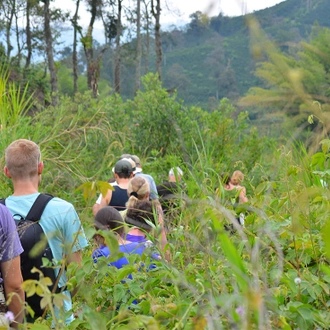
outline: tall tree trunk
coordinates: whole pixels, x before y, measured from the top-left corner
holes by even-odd
[[[73,52],[72,56],[73,66],[73,93],[76,94],[78,90],[78,64],[77,45],[77,34],[78,24],[77,22],[78,18],[78,14],[80,2],[80,0],[77,0],[76,5],[76,10],[72,21],[74,29],[73,44]]]
[[[91,17],[88,29],[86,36],[81,35],[81,37],[87,62],[87,81],[88,89],[92,91],[93,97],[97,98],[98,94],[98,83],[100,67],[100,62],[102,57],[104,53],[107,49],[105,46],[101,51],[98,57],[94,60],[93,39],[92,35],[93,33],[93,26],[96,18],[98,1],[97,0],[93,0],[90,2],[91,10],[90,8]]]
[[[142,54],[141,39],[141,13],[141,0],[137,0],[137,44],[136,48],[137,46],[136,52],[137,50],[136,61],[136,68],[135,87],[135,94],[139,89],[140,91],[141,81],[140,77],[141,75],[141,58]]]
[[[32,53],[32,39],[31,30],[30,19],[31,1],[33,0],[27,0],[26,5],[26,40],[27,54],[25,66],[24,75],[25,76],[28,69],[31,63]]]
[[[46,50],[49,70],[51,79],[50,81],[51,85],[52,99],[52,104],[53,106],[57,106],[58,102],[58,80],[55,65],[53,54],[53,39],[50,25],[50,21],[49,4],[50,0],[44,0],[44,32],[46,44]]]
[[[116,46],[115,63],[114,82],[114,86],[115,92],[119,94],[120,92],[121,67],[121,47],[120,42],[122,30],[121,18],[122,12],[122,0],[117,0],[118,2],[118,8],[117,25]]]
[[[14,1],[11,8],[8,8],[8,16],[7,18],[8,20],[6,24],[6,30],[5,28],[7,47],[7,54],[6,54],[8,61],[10,58],[11,50],[13,49],[10,38],[11,38],[11,31],[12,23],[15,11],[15,7],[16,1]]]
[[[160,0],[152,0],[152,13],[155,19],[155,38],[156,58],[156,69],[159,76],[160,81],[162,77],[161,64],[162,66],[162,50],[161,43],[160,30],[161,26],[160,23],[160,17],[161,11]],[[156,1],[156,7],[154,3],[154,2]]]
[[[18,64],[20,64],[22,55],[22,48],[20,40],[20,31],[21,29],[19,25],[19,20],[18,13],[15,9],[14,17],[15,15],[15,26],[16,36],[17,52],[16,59]]]
[[[149,2],[148,2],[144,0],[145,9],[146,27],[146,45],[145,64],[145,73],[146,75],[149,71],[149,64],[150,46],[150,19],[149,12],[148,8]]]

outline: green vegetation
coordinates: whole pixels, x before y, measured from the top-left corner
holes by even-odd
[[[330,142],[324,134],[320,145],[318,135],[313,141],[321,148],[315,152],[308,152],[302,143],[288,142],[284,145],[259,134],[257,128],[251,126],[247,112],[238,112],[228,99],[222,99],[211,113],[198,107],[188,107],[164,89],[155,75],[149,74],[143,78],[144,88],[131,100],[124,101],[116,94],[98,101],[87,92],[72,99],[62,97],[58,108],[49,107],[28,117],[25,111],[18,111],[14,121],[10,112],[1,117],[1,140],[2,151],[13,140],[20,137],[30,138],[40,144],[46,168],[43,178],[42,190],[67,199],[75,205],[80,215],[91,244],[84,254],[82,268],[69,267],[70,278],[68,286],[74,288],[79,282],[80,288],[74,302],[76,319],[67,329],[205,329],[209,328],[238,329],[264,328],[281,329],[295,329],[329,328],[330,324],[328,305],[330,278],[329,258],[330,246],[327,239],[330,229],[327,219],[329,190],[321,183],[329,180],[328,164]],[[157,270],[140,272],[134,262],[141,260],[132,255],[132,264],[120,270],[109,268],[106,261],[94,264],[90,254],[94,247],[91,209],[99,182],[94,187],[91,183],[110,178],[112,165],[122,152],[136,153],[142,157],[145,172],[153,175],[158,183],[165,180],[169,168],[177,164],[184,169],[187,192],[191,200],[180,213],[168,236],[172,262],[157,262]],[[221,187],[220,173],[240,169],[246,174],[245,184],[249,200],[245,228],[238,228],[234,235],[224,230],[224,225],[233,222],[233,215],[223,207],[215,189]],[[276,65],[293,64],[284,55],[269,53],[270,59],[280,59],[278,63],[268,64],[275,71]],[[296,79],[290,85],[283,83],[295,96],[304,80]],[[316,53],[306,44],[298,66]],[[32,329],[46,329],[50,327],[51,318],[28,326]],[[2,176],[1,193],[4,197],[11,193],[9,182]],[[311,44],[319,48],[328,32],[323,30]],[[51,295],[40,280],[40,289],[48,302]],[[107,240],[115,252],[116,242],[111,234]],[[283,89],[281,79],[273,84],[279,88],[276,95]],[[29,97],[23,94],[20,104],[28,104]],[[10,90],[8,81],[1,79],[5,90]],[[134,280],[122,282],[130,272]],[[14,99],[2,98],[2,102],[9,104]],[[130,305],[134,299],[142,300],[138,305]],[[55,329],[64,327],[55,319]],[[56,296],[55,303],[60,304],[62,297]],[[306,100],[313,96],[305,91]],[[308,116],[315,116],[311,108]],[[324,101],[324,113],[328,103]],[[324,81],[321,77],[315,83]]]
[[[216,17],[209,18],[200,12],[196,12],[190,16],[192,20],[184,27],[162,32],[163,64],[162,68],[164,87],[171,91],[176,89],[179,97],[188,105],[197,105],[211,110],[213,102],[225,97],[229,98],[234,102],[248,91],[250,87],[257,86],[264,87],[263,81],[254,76],[254,72],[260,62],[266,59],[257,52],[250,52],[250,43],[254,41],[250,31],[250,21],[252,15],[236,17],[227,17],[220,14]],[[267,38],[271,40],[286,54],[296,53],[297,44],[303,40],[308,42],[313,35],[313,26],[330,27],[327,16],[330,6],[328,0],[310,1],[310,7],[307,6],[308,1],[294,0],[286,0],[273,7],[255,12],[253,16],[259,23],[261,28],[265,31]],[[132,98],[134,94],[134,78],[135,68],[133,59],[135,55],[135,39],[132,42],[123,46],[124,52],[122,61],[123,65],[123,76],[125,80],[121,94],[124,99]],[[107,80],[112,86],[113,76],[113,53],[109,48],[104,57],[101,78]],[[152,50],[149,58],[150,66],[149,70],[155,71],[155,55]]]
[[[249,18],[250,48],[242,18],[220,18],[209,21],[203,16],[195,15],[186,32],[192,42],[195,28],[199,35],[191,55],[185,46],[166,51],[166,59],[172,78],[184,88],[176,92],[167,88],[170,78],[165,71],[163,85],[152,72],[143,77],[143,88],[130,98],[109,93],[107,80],[99,80],[101,97],[95,98],[80,85],[81,92],[72,97],[60,95],[58,107],[46,106],[47,102],[30,93],[31,84],[22,90],[3,67],[0,76],[0,102],[2,109],[0,117],[0,139],[1,151],[16,138],[29,138],[40,144],[45,165],[41,190],[66,199],[74,204],[82,220],[90,245],[84,252],[82,268],[69,265],[69,289],[81,285],[74,301],[75,320],[67,329],[330,329],[329,298],[330,288],[329,199],[329,161],[330,153],[329,124],[329,30],[316,25],[307,33],[310,39],[299,43],[294,49],[279,42],[270,42],[267,27],[263,33],[255,19]],[[104,188],[104,181],[111,177],[112,166],[122,153],[139,154],[145,172],[153,175],[157,183],[166,180],[169,167],[179,166],[183,169],[189,202],[181,208],[168,236],[168,249],[173,257],[170,262],[157,261],[157,269],[148,272],[140,269],[137,262],[146,262],[146,257],[130,256],[132,263],[119,270],[107,266],[107,259],[94,264],[90,254],[94,248],[92,207],[97,193]],[[234,223],[234,215],[221,204],[221,173],[241,170],[245,175],[244,183],[249,201],[244,207],[246,213],[245,226],[230,234],[223,226]],[[272,8],[280,16],[291,12],[295,19],[280,21],[290,34],[302,36],[301,22],[308,17],[313,22],[314,14],[325,9],[325,1],[314,1],[310,10],[305,10],[298,0],[288,0]],[[47,319],[32,325],[24,324],[23,329],[49,329],[53,320],[55,329],[64,328],[60,320]],[[247,52],[260,60],[253,81],[247,76],[256,64],[246,55],[246,65],[238,57]],[[218,92],[222,87],[235,98],[245,89],[250,91],[236,104]],[[10,182],[2,175],[0,189],[2,197],[11,194]],[[32,84],[37,94],[48,91],[36,74]],[[256,14],[262,26],[272,18],[269,9]],[[115,259],[117,247],[114,237],[110,233],[106,238]],[[49,300],[52,295],[45,287],[46,280],[41,278],[39,292]],[[184,102],[183,91],[195,94],[194,105]],[[245,78],[234,89],[230,87],[237,79],[236,68]],[[70,80],[62,66],[59,71],[61,82]],[[207,99],[198,99],[197,89],[207,94]],[[55,295],[54,303],[60,305],[63,297]],[[131,305],[134,299],[140,299],[139,305]],[[217,37],[218,30],[223,32],[224,38]],[[61,88],[69,90],[69,84],[63,84]],[[133,274],[133,280],[127,280],[127,274]],[[278,38],[286,37],[277,30]],[[4,156],[2,152],[0,160],[4,166]],[[204,37],[210,38],[208,43],[203,42]],[[236,31],[231,40],[230,31]],[[180,63],[174,61],[176,55]]]

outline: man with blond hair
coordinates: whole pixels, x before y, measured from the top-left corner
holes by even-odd
[[[14,217],[17,215],[25,219],[35,201],[40,194],[38,190],[41,182],[41,176],[44,169],[44,165],[41,159],[41,154],[39,146],[30,140],[20,139],[11,143],[7,148],[5,154],[5,159],[6,163],[4,169],[5,175],[12,180],[14,193],[5,200],[6,205]],[[81,251],[88,244],[84,234],[80,220],[72,204],[60,198],[54,197],[49,201],[44,210],[40,219],[39,223],[45,234],[54,259],[57,264],[62,264],[64,270],[66,265],[72,262],[80,264],[82,256]],[[73,320],[73,314],[67,313],[72,307],[71,293],[65,288],[67,281],[65,269],[58,279],[58,287],[63,289],[62,293],[68,298],[63,301],[63,308],[60,310],[55,307],[56,316],[59,321],[63,320],[67,324]],[[54,270],[56,278],[60,270],[55,267]]]

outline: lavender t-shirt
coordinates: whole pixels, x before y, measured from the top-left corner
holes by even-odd
[[[2,262],[10,260],[20,255],[23,251],[17,231],[16,225],[10,212],[4,205],[0,204],[0,261]]]

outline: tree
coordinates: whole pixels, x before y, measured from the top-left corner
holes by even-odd
[[[209,19],[207,15],[199,11],[198,11],[188,16],[192,19],[188,25],[187,32],[187,36],[189,40],[193,43],[197,43],[198,44],[202,41],[205,34],[205,33],[210,32],[209,27]]]
[[[156,70],[158,74],[160,81],[162,78],[162,49],[160,31],[161,26],[160,23],[161,8],[160,4],[160,0],[151,0],[151,10],[155,20],[155,29],[154,27],[155,33],[155,39],[156,59]]]
[[[319,133],[315,137],[315,141],[312,141],[317,147],[320,140],[327,138],[330,130],[330,85],[329,81],[330,69],[330,63],[329,59],[330,49],[330,30],[324,28],[312,39],[310,43],[302,42],[300,46],[301,51],[295,54],[295,57],[283,54],[269,42],[264,47],[267,53],[268,60],[260,64],[256,71],[256,75],[265,82],[265,87],[251,87],[247,95],[240,100],[240,104],[246,106],[268,107],[272,109],[280,108],[285,110],[288,115],[295,120],[296,126],[308,127],[307,118],[313,130]]]
[[[13,48],[11,44],[11,32],[12,24],[14,16],[14,9],[15,11],[14,3],[11,1],[1,1],[0,3],[0,7],[2,14],[3,18],[4,16],[3,23],[4,27],[5,25],[5,31],[6,41],[7,47],[6,56],[8,60],[10,59],[10,55]]]
[[[27,53],[25,65],[25,74],[29,67],[30,67],[32,55],[32,34],[30,20],[30,16],[32,4],[32,0],[27,0],[26,3],[26,43]]]
[[[145,43],[145,57],[144,55],[145,61],[145,68],[144,72],[146,75],[149,71],[149,65],[150,45],[150,19],[149,8],[150,2],[145,0],[143,0],[144,8],[144,19],[145,23],[144,30],[146,31],[144,39]]]
[[[121,45],[120,45],[122,30],[122,4],[123,0],[117,0],[117,20],[116,33],[117,31],[116,38],[116,43],[115,60],[114,81],[114,86],[115,92],[119,94],[120,92],[121,74]]]
[[[96,19],[99,14],[98,8],[102,5],[102,1],[98,0],[91,0],[89,3],[91,16],[88,28],[85,36],[81,35],[81,42],[82,42],[87,62],[87,83],[88,89],[92,91],[93,96],[96,98],[98,95],[98,83],[100,72],[100,62],[103,55],[107,49],[107,47],[105,47],[101,50],[96,58],[94,58],[93,39],[93,30],[94,24]]]
[[[11,57],[11,53],[14,48],[11,41],[15,40],[16,44],[17,52],[16,56],[17,58],[17,63],[20,63],[21,54],[23,47],[21,40],[21,36],[23,32],[19,25],[19,19],[21,15],[24,11],[25,5],[25,1],[19,0],[5,0],[0,2],[0,17],[2,17],[0,25],[3,25],[5,31],[6,47],[6,56],[9,61]],[[14,31],[15,38],[12,36]]]
[[[136,19],[137,30],[136,35],[136,66],[135,87],[135,93],[140,89],[141,81],[140,83],[141,69],[141,59],[142,55],[141,34],[141,0],[137,0]]]
[[[72,19],[72,24],[74,28],[73,43],[72,63],[73,65],[73,93],[76,94],[78,90],[78,64],[77,45],[77,37],[78,29],[80,32],[82,27],[78,26],[78,15],[80,3],[80,0],[76,0],[76,10],[74,15]]]
[[[55,64],[53,53],[53,40],[51,28],[50,23],[50,13],[49,8],[50,0],[44,0],[44,33],[46,45],[46,49],[48,64],[51,80],[50,79],[51,85],[52,101],[52,105],[55,106],[58,104],[58,81]]]

